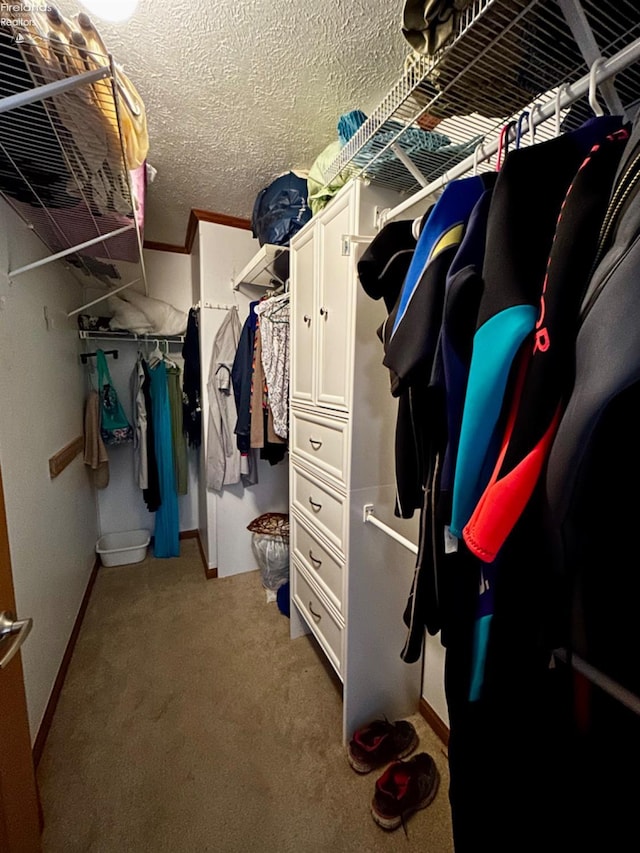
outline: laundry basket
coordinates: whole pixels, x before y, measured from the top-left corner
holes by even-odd
[[[100,558],[103,565],[107,567],[138,563],[145,559],[150,541],[150,532],[145,529],[106,534],[100,537],[96,545],[96,551]]]
[[[246,528],[252,533],[252,549],[261,573],[262,583],[265,589],[275,592],[285,583],[289,580],[289,516],[285,513],[270,512],[262,515],[253,520]]]

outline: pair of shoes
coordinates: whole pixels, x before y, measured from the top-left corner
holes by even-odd
[[[348,759],[351,766],[358,773],[365,774],[394,760],[404,758],[416,749],[419,741],[415,728],[410,722],[402,720],[392,723],[385,719],[375,721],[357,730],[350,741],[348,749]]]
[[[439,786],[440,776],[433,759],[428,753],[422,752],[405,761],[396,761],[390,765],[376,782],[375,792],[371,805],[371,811],[374,821],[385,830],[395,830],[402,824],[406,832],[405,820],[413,813],[428,806],[433,801]]]

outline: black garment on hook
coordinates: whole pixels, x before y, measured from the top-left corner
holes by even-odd
[[[192,308],[189,313],[187,329],[182,351],[184,362],[183,395],[183,427],[190,447],[196,448],[200,446],[202,438],[202,415],[200,395],[201,381],[201,369],[199,339],[199,309]]]

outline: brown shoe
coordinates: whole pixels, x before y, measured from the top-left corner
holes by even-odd
[[[375,791],[371,806],[372,815],[375,822],[385,830],[396,830],[413,813],[428,806],[433,800],[438,790],[440,777],[433,758],[427,753],[422,752],[407,761],[397,761],[391,764],[376,782]]]
[[[419,741],[415,728],[410,722],[402,720],[392,723],[385,719],[375,721],[357,730],[350,741],[348,751],[348,759],[351,766],[358,773],[367,773],[392,761],[405,757],[415,750]]]

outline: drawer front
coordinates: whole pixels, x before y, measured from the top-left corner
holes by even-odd
[[[343,564],[330,555],[306,527],[296,518],[292,515],[290,532],[292,552],[295,556],[304,566],[316,582],[321,586],[338,610],[342,613],[343,583]]]
[[[293,582],[293,596],[295,602],[337,673],[341,676],[342,666],[342,648],[343,630],[330,613],[294,561]]]
[[[330,487],[317,481],[313,477],[294,465],[292,469],[292,500],[295,507],[310,523],[312,528],[316,528],[341,551],[344,551],[346,525],[346,498],[336,492],[332,491]]]
[[[298,411],[293,411],[291,423],[291,441],[293,452],[302,457],[338,480],[346,486],[348,445],[347,440],[347,422],[324,418]]]

